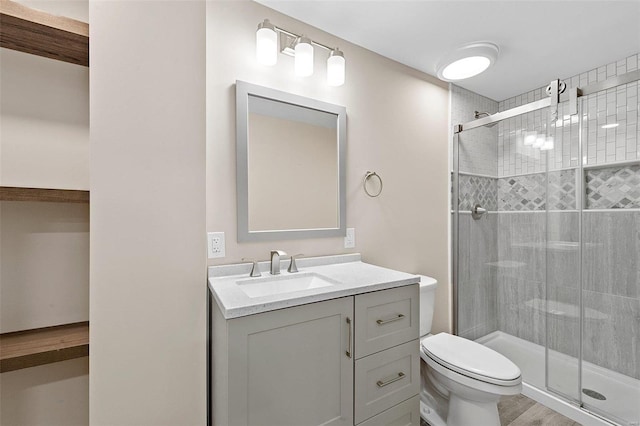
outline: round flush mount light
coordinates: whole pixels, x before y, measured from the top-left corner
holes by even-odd
[[[497,45],[489,42],[477,42],[462,46],[443,58],[440,62],[437,68],[437,77],[445,81],[456,81],[472,77],[481,73],[495,63],[498,57],[499,49]]]

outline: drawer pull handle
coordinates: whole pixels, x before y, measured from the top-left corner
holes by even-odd
[[[378,380],[377,382],[377,386],[382,388],[383,387],[402,379],[406,376],[403,372],[398,372],[397,375],[389,379]]]
[[[351,321],[349,317],[346,318],[346,322],[348,325],[348,347],[346,351],[346,355],[348,358],[352,358],[352,350],[351,346],[352,336],[352,328]]]
[[[389,319],[381,320],[383,319],[379,319],[375,322],[379,325],[382,325],[397,321],[403,319],[405,316],[402,314],[398,314],[397,316]]]

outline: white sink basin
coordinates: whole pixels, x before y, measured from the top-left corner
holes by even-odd
[[[332,286],[339,283],[335,281],[313,272],[301,272],[258,278],[252,278],[240,280],[236,282],[238,286],[248,297],[253,298],[294,292],[324,287]]]

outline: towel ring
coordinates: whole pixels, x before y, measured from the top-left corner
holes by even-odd
[[[373,172],[367,171],[364,178],[363,182],[363,186],[365,193],[369,196],[373,198],[378,197],[381,193],[383,189],[383,183],[381,177],[375,172]],[[370,178],[374,177],[375,175],[379,181],[380,187],[378,192],[375,194],[370,193],[367,188],[367,183]]]

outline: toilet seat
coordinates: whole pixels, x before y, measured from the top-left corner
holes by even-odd
[[[425,355],[434,362],[447,369],[472,379],[499,386],[518,386],[521,382],[521,373],[519,368],[506,357],[476,342],[446,333],[440,333],[434,336],[429,336],[421,340],[421,348]]]

